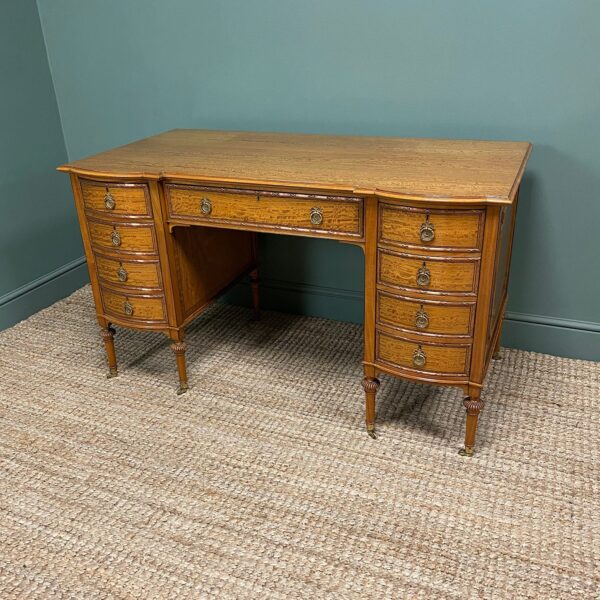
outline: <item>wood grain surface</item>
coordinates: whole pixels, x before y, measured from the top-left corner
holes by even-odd
[[[474,200],[492,203],[510,203],[514,197],[532,146],[526,142],[484,141],[378,137],[361,137],[231,131],[181,130],[170,131],[86,158],[63,165],[60,170],[82,174],[122,177],[169,178],[209,182],[214,181],[303,188],[330,189],[362,194],[437,200],[452,199]]]

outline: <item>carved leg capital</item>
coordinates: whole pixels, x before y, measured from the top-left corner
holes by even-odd
[[[364,377],[362,381],[362,385],[365,392],[369,392],[376,393],[380,385],[380,381],[376,378]]]
[[[474,398],[466,397],[463,401],[463,405],[466,409],[467,415],[478,415],[484,407],[484,401],[479,398]]]
[[[174,341],[171,345],[171,349],[175,355],[177,363],[179,378],[179,386],[177,392],[178,395],[185,393],[189,388],[187,377],[185,354],[187,347],[185,341]]]

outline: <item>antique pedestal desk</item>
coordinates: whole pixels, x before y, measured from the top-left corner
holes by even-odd
[[[422,383],[457,386],[464,390],[466,415],[465,455],[472,455],[479,413],[483,409],[482,386],[491,357],[498,349],[505,306],[512,243],[519,186],[531,148],[530,143],[306,135],[196,130],[174,130],[59,167],[70,174],[110,376],[117,375],[113,325],[162,331],[171,339],[179,376],[179,394],[188,389],[185,359],[184,327],[241,276],[250,275],[254,308],[258,315],[258,276],[255,237],[257,232],[327,238],[361,246],[365,255],[364,374],[367,431],[374,437],[377,376],[381,372]]]

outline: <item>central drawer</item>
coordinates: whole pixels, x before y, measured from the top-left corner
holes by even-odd
[[[269,230],[286,230],[305,231],[315,234],[363,237],[363,201],[359,198],[271,192],[255,193],[238,190],[230,191],[206,187],[177,185],[165,185],[169,217],[173,222],[179,219],[246,226]]]

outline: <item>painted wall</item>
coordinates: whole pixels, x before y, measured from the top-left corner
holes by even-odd
[[[600,131],[600,35],[600,4],[595,0],[507,0],[503,2],[428,0],[304,0],[206,1],[188,0],[96,0],[37,0],[70,160],[173,127],[230,128],[334,133],[530,140],[535,147],[521,196],[505,343],[551,353],[600,359],[600,311],[599,243]],[[265,292],[268,305],[339,318],[360,320],[363,265],[359,249],[330,242],[266,236],[263,241]]]
[[[85,281],[85,269],[81,268],[82,245],[66,178],[53,171],[56,165],[66,160],[66,151],[37,8],[35,0],[7,0],[2,2],[0,18],[0,328],[11,325],[77,288]]]

